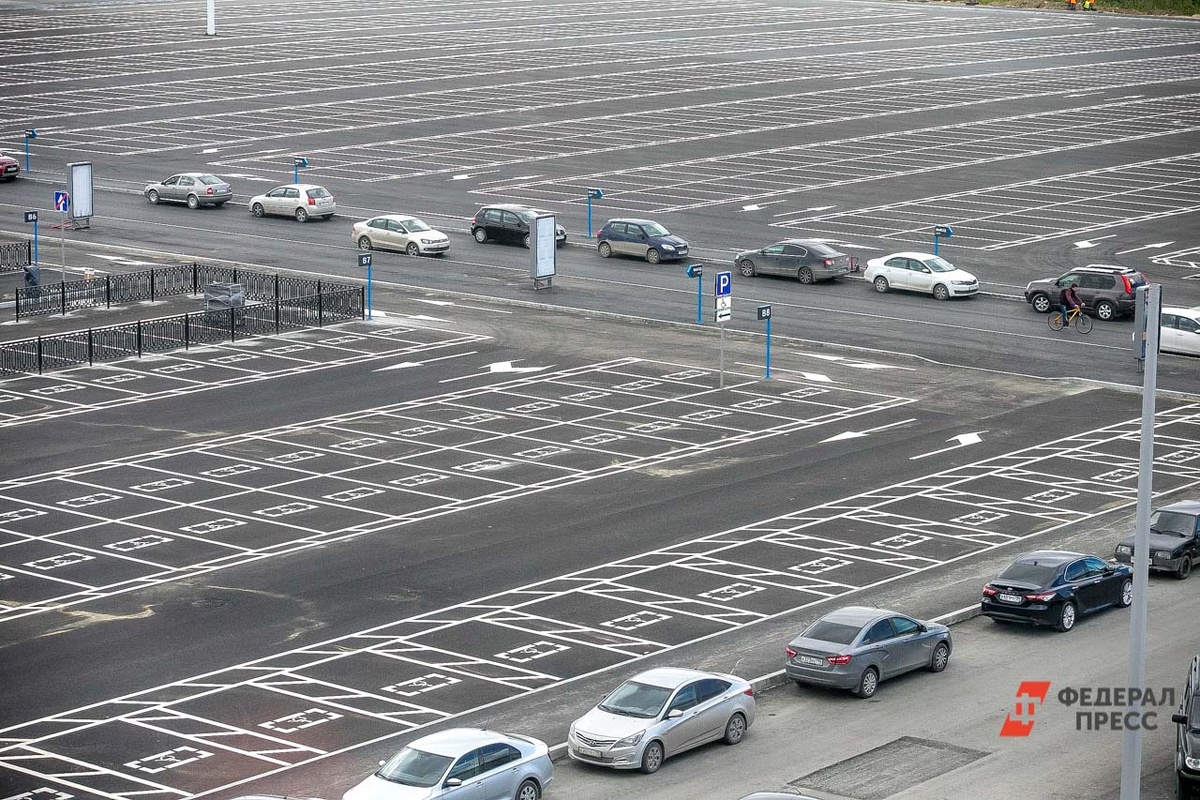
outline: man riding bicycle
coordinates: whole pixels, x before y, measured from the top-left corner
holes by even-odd
[[[1067,326],[1068,316],[1069,311],[1082,311],[1082,303],[1076,291],[1077,284],[1073,282],[1063,291],[1061,298],[1059,307],[1061,312],[1064,325],[1064,330]]]

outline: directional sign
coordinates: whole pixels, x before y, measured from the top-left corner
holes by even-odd
[[[309,165],[307,158],[300,156],[295,156],[294,159],[294,166],[301,168],[307,168]]]
[[[723,309],[717,309],[715,313],[715,321],[719,322],[730,321],[732,314],[731,308],[725,308]]]
[[[770,318],[772,309],[770,305],[766,305],[757,307],[757,320],[766,320]]]
[[[732,295],[723,295],[715,298],[715,309],[719,310],[730,309],[732,308]]]
[[[360,253],[358,256],[358,265],[363,268],[371,266],[372,262],[372,253]]]
[[[28,223],[38,222],[38,212],[34,210],[24,212],[24,221]]]
[[[702,264],[691,264],[686,267],[686,275],[690,278],[698,278],[702,276],[703,272]]]
[[[731,294],[732,278],[732,272],[727,271],[717,273],[715,277],[714,290],[715,296],[719,297]]]
[[[54,210],[64,212],[68,210],[70,206],[70,198],[68,192],[64,191],[54,191]]]
[[[587,198],[598,200],[603,199],[604,193],[602,189],[598,188],[587,188]]]
[[[934,229],[934,235],[943,238],[950,238],[953,234],[953,229],[949,226],[938,225]]]

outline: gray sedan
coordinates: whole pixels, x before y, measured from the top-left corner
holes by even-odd
[[[850,260],[848,256],[820,241],[799,239],[788,239],[758,250],[744,251],[736,256],[734,262],[742,276],[747,277],[758,275],[778,275],[795,278],[805,285],[818,281],[835,279],[850,273]]]
[[[851,606],[831,612],[815,622],[785,648],[787,658],[785,669],[788,678],[800,684],[811,684],[851,690],[863,698],[874,696],[880,682],[909,671],[924,668],[938,673],[946,668],[952,648],[950,629],[943,625],[920,621],[896,612],[875,608]]]
[[[233,198],[232,187],[217,176],[205,173],[180,173],[169,177],[160,182],[148,184],[144,190],[144,194],[150,203],[171,202],[185,203],[192,210],[204,205],[221,206]]]

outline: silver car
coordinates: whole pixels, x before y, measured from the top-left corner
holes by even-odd
[[[757,250],[745,251],[737,255],[734,260],[741,275],[748,278],[757,275],[777,275],[795,278],[804,285],[826,280],[832,280],[850,273],[850,257],[826,244],[815,240],[787,239]]]
[[[252,197],[248,205],[249,210],[254,216],[279,215],[294,217],[298,222],[305,222],[316,216],[329,220],[337,210],[334,196],[322,186],[307,184],[291,184],[277,187],[263,194]]]
[[[204,205],[219,207],[230,200],[233,195],[231,185],[214,175],[205,173],[180,173],[169,177],[160,182],[148,184],[143,193],[150,203],[171,202],[185,203],[189,208],[194,209]]]
[[[731,745],[739,743],[754,720],[756,703],[750,683],[734,676],[676,668],[658,668],[639,674],[622,684],[589,712],[571,724],[568,736],[568,756],[574,760],[620,769],[638,769],[646,773],[655,773],[666,758],[700,745],[719,740]]]
[[[461,800],[538,800],[553,778],[553,766],[546,744],[533,738],[479,729],[459,728],[428,735],[413,742],[381,765],[379,770],[344,794],[342,800],[429,800],[433,798]]]
[[[403,251],[412,256],[431,254],[440,256],[448,251],[450,243],[447,235],[431,228],[420,219],[406,215],[389,214],[354,223],[352,227],[352,239],[360,250],[386,249]]]
[[[877,608],[850,606],[828,613],[810,626],[786,647],[785,671],[789,679],[801,684],[813,684],[854,691],[860,697],[868,698],[875,694],[880,682],[909,671],[924,668],[938,673],[946,668],[952,648],[950,629],[942,624],[920,621],[899,613]]]

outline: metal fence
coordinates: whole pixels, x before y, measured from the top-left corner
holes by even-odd
[[[16,290],[15,313],[17,318],[46,314],[64,314],[73,310],[131,302],[152,301],[169,297],[201,293],[209,283],[241,283],[244,287],[247,301],[268,301],[304,298],[320,294],[322,285],[326,293],[357,288],[347,284],[337,284],[316,280],[196,263],[167,266],[135,272],[109,275],[40,286],[20,287]]]
[[[118,360],[154,352],[166,351],[307,327],[319,327],[327,324],[365,317],[365,296],[363,288],[335,284],[331,290],[314,280],[315,293],[309,295],[274,299],[221,310],[204,311],[0,343],[0,373],[38,373],[76,365]]]
[[[0,243],[0,271],[19,270],[26,266],[32,264],[32,244],[30,240],[21,242],[14,242]]]

